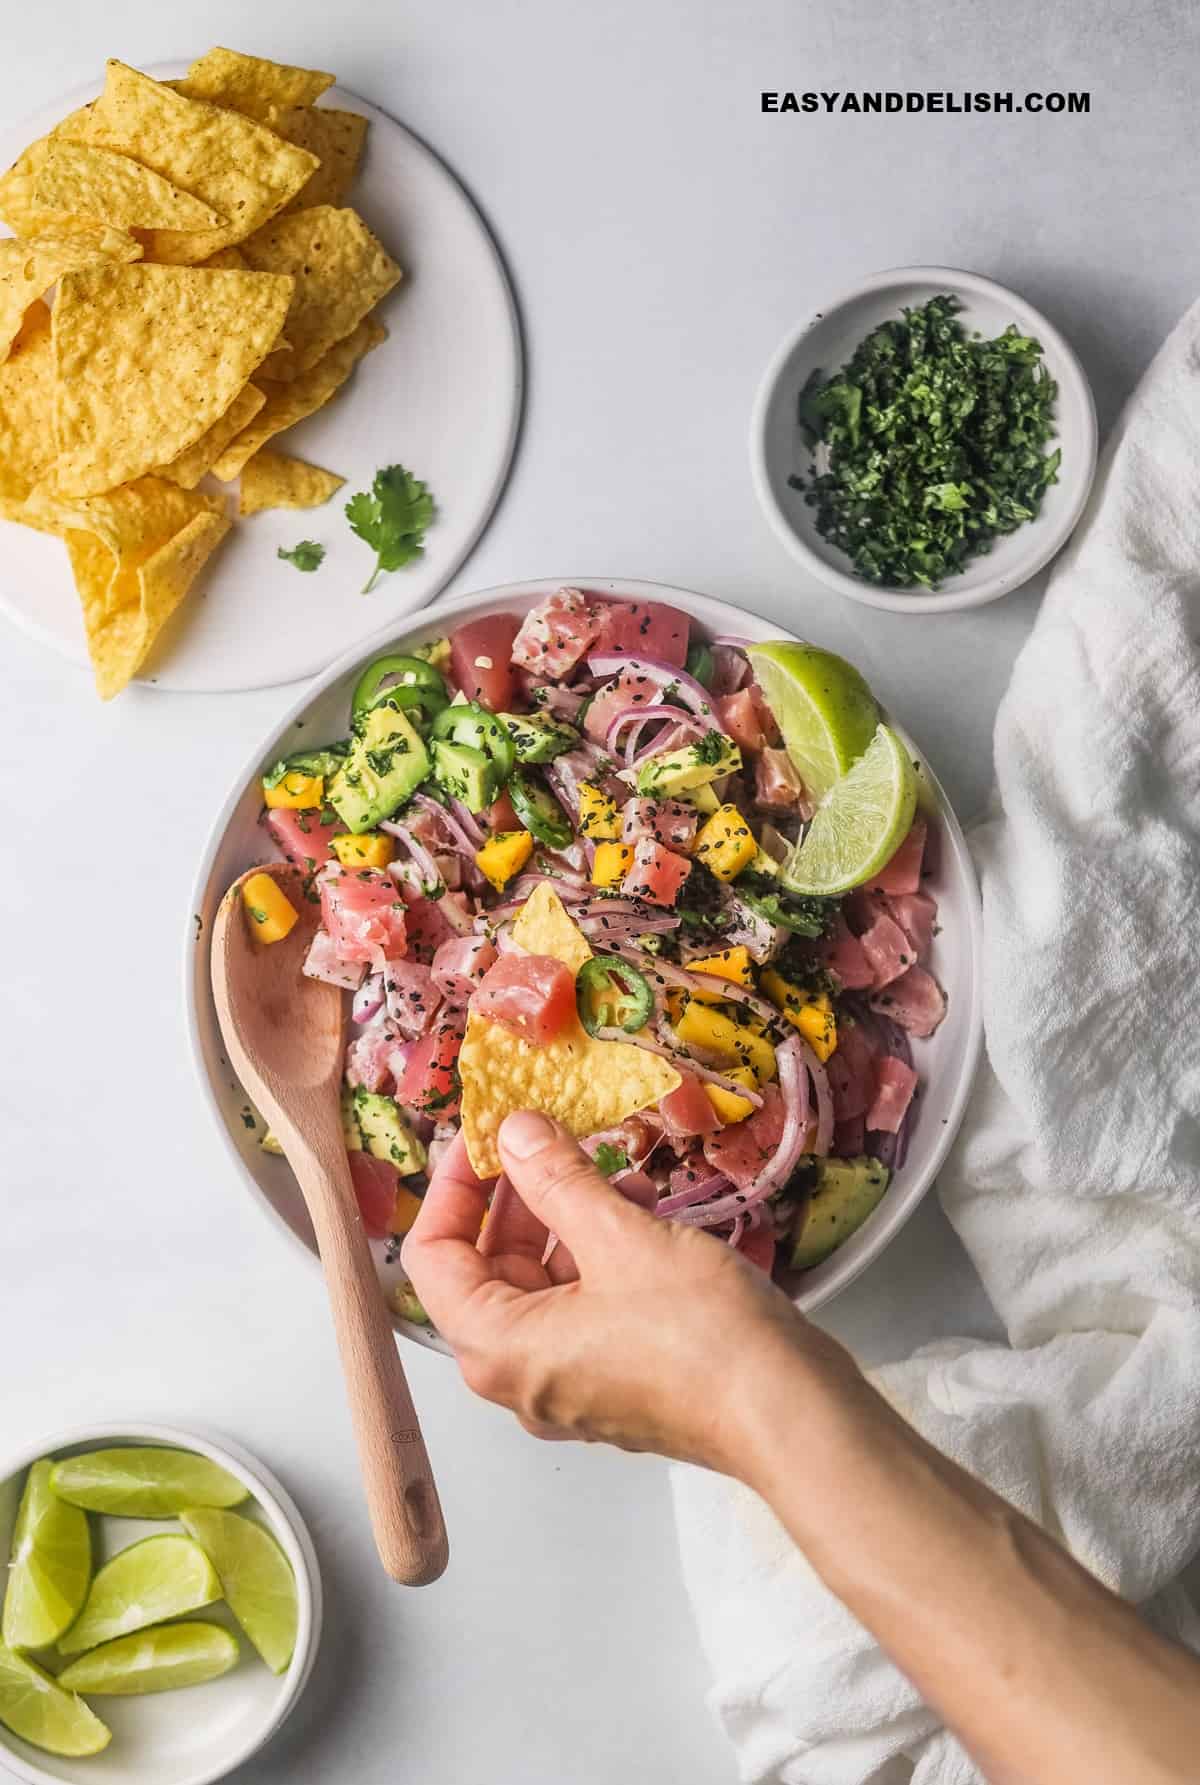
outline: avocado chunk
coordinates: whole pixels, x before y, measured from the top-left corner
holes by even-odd
[[[349,831],[357,834],[371,829],[395,812],[412,794],[429,772],[429,758],[424,742],[400,707],[384,699],[365,714],[349,755],[333,777],[327,789],[327,799]]]
[[[821,1263],[862,1225],[880,1202],[889,1182],[890,1170],[876,1159],[861,1157],[851,1160],[825,1158],[820,1161],[817,1185],[798,1217],[793,1231],[791,1265],[795,1270],[807,1270]]]
[[[408,1280],[403,1280],[395,1284],[392,1293],[392,1302],[394,1310],[399,1317],[417,1325],[430,1325],[430,1318],[419,1299],[413,1286]]]
[[[651,756],[638,770],[637,791],[639,795],[660,798],[688,795],[716,780],[741,768],[741,756],[737,745],[720,731],[710,730],[697,742],[678,749]]]
[[[435,740],[432,746],[434,779],[448,797],[460,800],[472,814],[480,813],[491,805],[497,793],[493,764],[483,751],[472,746],[444,740]]]
[[[500,713],[498,717],[512,740],[518,761],[525,763],[543,764],[577,747],[581,737],[574,727],[545,715]]]
[[[369,1092],[359,1086],[354,1092],[354,1110],[366,1150],[377,1158],[388,1160],[395,1165],[402,1176],[412,1175],[424,1170],[427,1157],[425,1147],[412,1131],[395,1101],[386,1095]]]

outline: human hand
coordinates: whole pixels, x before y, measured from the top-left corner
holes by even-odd
[[[423,1305],[453,1348],[468,1386],[483,1397],[510,1408],[533,1435],[607,1441],[633,1451],[653,1451],[745,1477],[749,1470],[747,1420],[783,1390],[778,1371],[799,1368],[810,1382],[831,1371],[858,1380],[854,1365],[840,1347],[807,1323],[764,1273],[724,1243],[699,1230],[656,1218],[619,1195],[566,1132],[543,1116],[526,1111],[509,1117],[500,1129],[499,1148],[506,1172],[481,1235],[489,1188],[475,1177],[460,1133],[436,1171],[402,1255]],[[560,1244],[543,1264],[550,1233]]]

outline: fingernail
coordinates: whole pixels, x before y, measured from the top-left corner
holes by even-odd
[[[544,1115],[533,1111],[520,1111],[509,1115],[501,1125],[499,1136],[505,1150],[517,1158],[524,1159],[531,1157],[545,1148],[557,1137],[554,1123]]]

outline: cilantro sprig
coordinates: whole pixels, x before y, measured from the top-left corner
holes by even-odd
[[[630,1163],[626,1149],[608,1142],[600,1142],[596,1147],[593,1161],[599,1171],[607,1178],[629,1169]]]
[[[277,551],[277,557],[292,564],[296,569],[308,573],[315,572],[324,560],[326,549],[323,544],[309,540],[302,540],[294,547],[290,549],[280,546]]]
[[[345,506],[345,513],[353,532],[377,553],[376,566],[362,592],[370,592],[380,574],[401,568],[423,555],[425,533],[435,514],[434,503],[427,486],[398,463],[376,472],[371,492],[357,492]]]
[[[961,305],[952,295],[940,295],[873,330],[831,378],[815,372],[800,395],[799,423],[810,445],[827,449],[827,469],[790,480],[815,510],[820,535],[847,553],[860,577],[871,583],[933,588],[1038,513],[1046,487],[1056,481],[1062,451],[1046,451],[1055,431],[1053,417],[1057,387],[1044,362],[1040,342],[1011,326],[992,340],[968,335],[955,314]]]

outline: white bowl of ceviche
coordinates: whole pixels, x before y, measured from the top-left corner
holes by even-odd
[[[562,1021],[648,1051],[679,1078],[671,1093],[583,1142],[617,1187],[666,1217],[704,1226],[769,1270],[802,1310],[819,1309],[879,1257],[934,1181],[964,1112],[981,1044],[979,896],[963,834],[942,789],[910,738],[890,722],[920,771],[923,791],[912,829],[880,875],[825,907],[774,885],[770,867],[803,837],[811,810],[742,647],[789,637],[757,616],[692,592],[635,580],[516,583],[440,604],[340,662],[308,688],[246,767],[219,812],[199,871],[185,971],[189,1029],[201,1082],[241,1176],[275,1222],[315,1256],[313,1235],[292,1173],[227,1064],[209,988],[209,941],[215,909],[232,882],[253,865],[290,858],[323,914],[307,968],[344,986],[350,1011],[344,1120],[353,1178],[398,1331],[444,1352],[403,1275],[398,1252],[436,1159],[461,1120],[457,1058],[469,1012],[517,1031],[534,1048]],[[594,956],[577,974],[578,1007],[553,1015],[563,1001],[510,932],[538,888],[549,887]],[[288,920],[246,897],[264,947]]]

